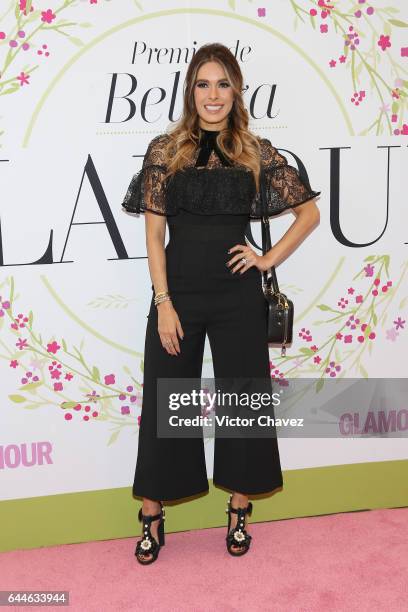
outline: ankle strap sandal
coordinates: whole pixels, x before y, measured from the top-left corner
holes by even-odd
[[[146,565],[152,563],[157,559],[161,546],[165,546],[165,536],[164,529],[165,511],[162,502],[160,502],[161,509],[160,512],[155,515],[144,515],[142,512],[142,508],[139,509],[138,518],[140,522],[143,522],[143,539],[138,541],[135,550],[135,555],[140,564]],[[158,543],[151,533],[151,524],[153,521],[161,519],[158,525],[158,536],[159,540]]]
[[[227,549],[230,554],[234,556],[240,556],[248,552],[252,537],[245,529],[245,514],[252,515],[252,502],[249,502],[247,508],[233,508],[231,504],[232,494],[231,494],[228,501],[226,511],[228,514],[228,523],[226,541]],[[237,514],[237,523],[235,527],[230,530],[231,520],[231,513]]]

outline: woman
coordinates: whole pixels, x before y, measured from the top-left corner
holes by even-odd
[[[175,129],[153,138],[148,147],[141,172],[133,176],[123,202],[126,211],[145,214],[146,242],[153,294],[148,319],[145,344],[143,404],[133,494],[144,498],[138,519],[143,522],[143,538],[137,542],[135,554],[141,564],[154,562],[164,541],[164,512],[162,500],[173,500],[208,491],[203,440],[199,438],[169,438],[157,436],[156,390],[158,378],[201,378],[205,335],[209,337],[215,377],[270,377],[266,319],[266,302],[262,288],[262,272],[284,260],[318,222],[319,212],[313,199],[318,195],[267,139],[260,139],[248,130],[248,115],[242,99],[243,80],[239,65],[232,53],[222,44],[209,44],[200,48],[192,59],[186,75],[183,114]],[[231,490],[228,506],[227,550],[234,556],[248,552],[251,539],[246,521],[253,508],[248,496],[272,491],[283,484],[276,437],[264,439],[215,438],[213,483]],[[265,169],[268,215],[274,215],[289,207],[296,211],[296,220],[278,243],[264,255],[259,255],[245,243],[245,230],[250,219],[260,219],[262,215],[259,188],[260,163]],[[169,227],[169,244],[164,248],[166,221]]]

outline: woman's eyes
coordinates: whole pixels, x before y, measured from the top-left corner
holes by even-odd
[[[203,88],[208,86],[208,83],[204,82],[199,82],[195,85],[197,85],[197,87]],[[230,86],[229,82],[225,81],[219,84],[220,87],[225,88],[230,87]]]

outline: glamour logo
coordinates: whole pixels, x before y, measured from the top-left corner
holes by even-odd
[[[368,434],[369,435],[382,434],[390,432],[404,431],[408,430],[408,409],[402,409],[400,410],[391,410],[387,412],[383,410],[378,412],[370,411],[363,416],[358,413],[346,413],[341,415],[339,425],[340,433],[343,435]]]
[[[105,224],[107,230],[116,253],[117,257],[107,259],[111,261],[146,258],[145,254],[135,257],[129,256],[107,198],[101,179],[95,166],[92,158],[89,154],[79,181],[80,185],[60,258],[56,261],[53,254],[53,229],[51,229],[48,244],[42,256],[38,260],[25,263],[4,263],[2,236],[2,228],[0,224],[0,266],[41,265],[63,263],[73,263],[72,260],[64,260],[65,251],[69,240],[72,227],[77,225],[90,227]],[[384,149],[384,186],[383,207],[385,211],[385,221],[382,229],[376,237],[368,242],[364,242],[364,236],[361,242],[354,242],[347,238],[343,232],[340,222],[340,185],[348,180],[341,172],[341,149],[348,149],[352,147],[324,147],[320,150],[330,150],[330,225],[333,236],[337,242],[346,247],[353,248],[363,248],[374,244],[382,238],[388,226],[390,202],[390,176],[392,176],[391,157],[391,149],[401,148],[397,145],[379,145],[376,149]],[[99,220],[83,222],[75,222],[78,204],[85,181],[85,177],[87,178],[104,221]],[[306,169],[300,158],[294,153],[285,149],[280,149],[284,155],[288,153],[292,155],[301,178],[308,182]],[[246,231],[246,235],[250,244],[259,250],[260,246],[254,240],[249,222]],[[353,209],[353,201],[346,203],[346,213]],[[369,225],[367,221],[362,231],[369,231]],[[355,164],[359,163],[359,159],[355,159]],[[373,192],[372,197],[378,197]],[[7,162],[11,160],[0,160]],[[118,194],[122,197],[123,193]]]
[[[52,445],[49,441],[42,441],[40,442],[35,442],[18,444],[11,444],[4,446],[0,446],[0,469],[24,467],[32,467],[37,465],[54,464],[51,457]]]

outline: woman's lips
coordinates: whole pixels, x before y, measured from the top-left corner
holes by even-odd
[[[204,107],[207,112],[212,113],[216,113],[223,109],[223,105],[205,105]]]

